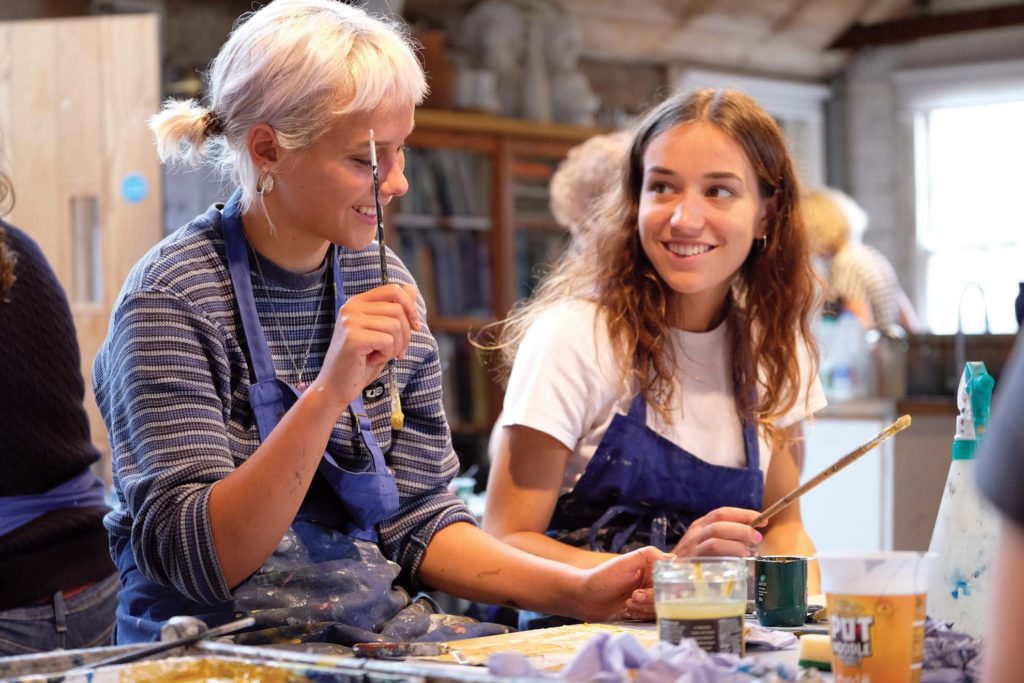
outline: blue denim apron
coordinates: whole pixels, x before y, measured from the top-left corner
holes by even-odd
[[[719,507],[727,506],[760,510],[763,503],[764,481],[760,468],[757,434],[751,420],[743,419],[742,426],[746,466],[738,468],[710,464],[646,427],[646,403],[641,393],[634,398],[627,414],[615,416],[583,474],[571,492],[560,497],[549,527],[549,535],[561,541],[593,550],[617,553],[650,544],[669,552],[693,521]]]
[[[646,426],[646,401],[641,393],[633,399],[627,415],[615,415],[586,469],[572,490],[559,498],[546,535],[568,544],[596,551],[620,553],[651,544],[670,552],[693,521],[719,507],[728,506],[760,510],[763,504],[764,482],[759,463],[759,447],[755,428],[749,420],[742,421],[746,466],[739,469],[707,463]],[[518,620],[519,629],[525,630],[554,627],[577,622],[570,619],[522,610]]]
[[[253,293],[247,245],[243,234],[236,193],[223,211],[223,228],[230,272],[244,330],[255,380],[249,387],[250,401],[262,443],[296,401],[300,392],[293,386],[277,378],[269,348],[258,314]],[[351,521],[347,526],[346,532],[354,538],[375,543],[377,539],[375,525],[395,513],[399,506],[399,495],[393,474],[387,467],[383,453],[372,431],[372,426],[360,395],[350,405],[349,412],[360,438],[360,444],[370,456],[370,469],[354,472],[340,467],[332,455],[325,450],[317,471],[328,483],[349,514]],[[337,312],[346,301],[342,276],[335,245],[331,245],[328,253],[333,275],[335,305],[333,310]]]
[[[130,544],[121,538],[115,551],[123,585],[119,610],[117,637],[119,643],[158,639],[161,624],[174,615],[198,616],[212,626],[245,616],[255,617],[254,631],[235,638],[239,642],[259,644],[284,640],[327,641],[345,645],[389,639],[450,638],[487,635],[508,630],[436,613],[427,601],[411,601],[407,592],[394,584],[401,567],[383,557],[377,545],[376,525],[398,511],[399,497],[394,475],[388,468],[360,396],[348,408],[359,439],[352,445],[367,455],[368,467],[363,472],[342,469],[330,453],[325,452],[309,490],[291,527],[261,569],[233,591],[233,600],[210,606],[190,601],[174,589],[151,582],[137,568]],[[240,192],[236,192],[224,208],[222,220],[229,267],[255,379],[248,393],[262,442],[299,397],[299,390],[277,378],[253,295],[248,254],[239,211]],[[346,302],[335,245],[328,250],[335,290],[335,312]]]

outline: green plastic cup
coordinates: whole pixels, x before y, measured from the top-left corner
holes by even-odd
[[[807,616],[807,558],[798,556],[766,556],[757,558],[755,564],[756,589],[755,598],[755,609],[760,625],[767,627],[796,627],[804,624]]]

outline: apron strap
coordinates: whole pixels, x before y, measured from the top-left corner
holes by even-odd
[[[638,392],[634,397],[631,403],[627,416],[634,419],[644,426],[646,423],[646,401],[642,392]]]
[[[257,383],[274,378],[276,374],[266,337],[260,324],[253,291],[247,250],[240,215],[241,190],[237,189],[232,195],[222,212],[223,233],[228,257],[228,265],[231,279],[236,292],[236,299]]]
[[[87,467],[82,472],[43,493],[26,495],[0,497],[0,537],[29,523],[51,511],[87,507],[106,507],[103,481]]]
[[[386,464],[382,450],[372,430],[372,423],[366,412],[361,395],[350,404],[349,410],[352,416],[355,428],[364,446],[370,453],[372,457],[375,471],[381,472],[386,470]]]
[[[742,419],[742,428],[747,465],[749,469],[756,470],[760,470],[760,464],[759,441],[756,426],[753,420],[749,418]]]
[[[595,522],[591,526],[589,534],[590,549],[598,548],[597,535],[600,530],[608,526],[613,520],[621,515],[632,515],[632,521],[614,535],[609,548],[609,552],[618,553],[636,530],[640,522],[649,510],[640,505],[630,504],[621,504],[612,506]]]
[[[290,404],[285,402],[283,392],[289,390],[298,395],[294,388],[277,379],[268,343],[258,316],[253,292],[248,254],[240,216],[241,191],[237,189],[222,211],[223,233],[227,251],[229,272],[235,291],[237,302],[256,381],[250,385],[250,397],[277,406],[272,415],[254,406],[254,414],[262,440],[266,439]],[[351,473],[343,469],[329,452],[324,453],[318,468],[342,501],[353,495],[366,496],[375,499],[381,511],[380,519],[388,517],[397,510],[399,504],[397,486],[387,466],[383,451],[373,432],[361,395],[350,404],[358,437],[372,459],[372,472],[388,478],[388,482],[376,482],[376,488],[343,483],[354,475],[361,481],[366,473]],[[331,243],[328,255],[332,268],[335,305],[334,312],[338,311],[345,303],[344,283],[336,246]],[[358,505],[353,499],[350,504]]]

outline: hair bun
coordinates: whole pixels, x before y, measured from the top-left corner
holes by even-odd
[[[208,109],[203,116],[204,122],[204,129],[203,133],[204,137],[216,136],[224,133],[225,126],[222,117],[212,109]]]

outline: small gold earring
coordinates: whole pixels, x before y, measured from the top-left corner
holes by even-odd
[[[274,178],[270,170],[265,168],[262,172],[258,180],[257,187],[257,193],[262,197],[267,195],[273,190],[274,184]]]
[[[767,234],[766,234],[759,238],[755,238],[755,242],[760,253],[766,251],[768,244],[768,238]]]

